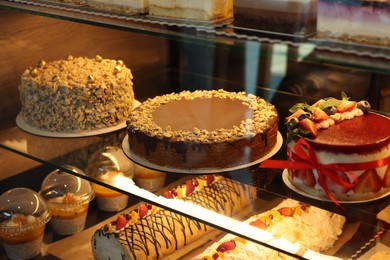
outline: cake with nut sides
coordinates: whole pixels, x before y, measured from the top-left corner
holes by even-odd
[[[272,151],[277,142],[278,120],[278,115],[274,106],[260,97],[242,92],[230,92],[223,90],[199,90],[193,92],[185,91],[158,96],[145,101],[131,113],[128,122],[128,143],[131,151],[135,156],[158,166],[180,169],[220,169],[239,166],[252,163]]]
[[[35,66],[29,68],[22,74],[19,89],[22,106],[21,115],[26,124],[34,128],[44,131],[64,133],[76,133],[113,127],[125,122],[133,107],[134,98],[132,73],[121,60],[104,59],[98,55],[94,58],[80,57],[74,57],[69,55],[67,59],[48,62],[42,60]]]

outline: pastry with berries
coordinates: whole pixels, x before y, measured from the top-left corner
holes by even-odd
[[[270,233],[272,235],[263,237],[263,242],[298,255],[306,259],[321,259],[319,252],[331,248],[342,232],[342,229],[345,222],[345,217],[324,210],[319,208],[307,205],[291,199],[285,199],[278,205],[270,210],[250,217],[246,222],[250,225]],[[198,260],[239,259],[295,259],[285,254],[267,247],[232,234],[228,234],[221,239],[213,244],[194,259]],[[251,232],[249,228],[247,232]]]
[[[94,233],[91,243],[93,255],[97,259],[158,259],[166,257],[208,234],[215,229],[198,221],[171,211],[146,203],[139,203],[136,209],[129,211],[125,211],[117,216],[116,220],[105,225]],[[183,206],[183,201],[190,202],[203,208],[233,217],[251,205],[256,196],[256,192],[254,188],[229,179],[214,175],[205,175],[196,177],[188,180],[184,183],[174,188],[165,191],[162,195],[164,200],[167,199],[173,202],[177,201],[178,205]]]
[[[298,189],[308,194],[321,198],[329,199],[337,203],[345,201],[365,201],[383,197],[390,192],[390,118],[372,111],[368,101],[351,101],[343,91],[341,99],[331,98],[324,98],[311,105],[304,103],[298,103],[290,109],[291,115],[286,118],[288,157],[292,162],[288,167],[288,177],[291,183]]]

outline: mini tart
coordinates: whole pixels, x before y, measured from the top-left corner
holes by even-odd
[[[229,92],[222,90],[215,90],[205,91],[185,91],[178,93],[173,93],[149,99],[131,113],[127,123],[130,149],[134,154],[148,161],[157,165],[183,169],[212,168],[221,168],[232,167],[252,162],[270,152],[276,143],[278,126],[278,115],[275,107],[266,101],[253,95],[242,92]]]

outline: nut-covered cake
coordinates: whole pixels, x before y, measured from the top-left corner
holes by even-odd
[[[128,140],[130,149],[133,154],[154,164],[167,167],[182,169],[214,168],[218,169],[236,166],[253,162],[270,152],[277,142],[278,115],[274,106],[266,101],[254,95],[241,92],[228,92],[223,90],[184,91],[155,97],[144,102],[132,112],[128,120]]]
[[[299,103],[290,109],[292,115],[287,118],[288,137],[287,144],[288,156],[291,161],[286,164],[276,162],[273,166],[283,166],[289,169],[288,179],[298,189],[315,197],[331,199],[335,202],[340,201],[364,201],[379,198],[390,192],[390,118],[370,111],[370,104],[366,101],[351,101],[344,92],[341,99],[331,98],[322,99],[311,105],[304,103]],[[267,163],[263,163],[262,167],[267,167]]]
[[[133,107],[134,95],[131,71],[124,64],[121,60],[104,59],[98,55],[94,58],[68,56],[66,60],[58,60],[50,62],[41,61],[34,67],[29,68],[22,74],[19,88],[22,107],[21,115],[28,125],[40,130],[54,132],[73,133],[113,127],[125,122]]]

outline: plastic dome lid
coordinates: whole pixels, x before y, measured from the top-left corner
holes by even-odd
[[[0,232],[3,234],[7,234],[11,235],[17,232],[32,230],[37,228],[47,223],[50,219],[50,215],[46,204],[43,198],[36,192],[30,189],[21,187],[11,189],[3,193],[0,197]]]
[[[61,169],[57,169],[47,175],[43,181],[41,185],[40,195],[49,203],[68,204],[83,204],[91,201],[94,197],[94,193],[91,186],[90,182],[84,179],[67,172],[61,170]],[[85,175],[83,171],[73,166],[62,166],[65,168],[73,171],[81,175]]]
[[[133,178],[134,172],[134,165],[132,161],[125,155],[121,148],[113,146],[107,146],[102,149],[94,153],[89,160],[88,165],[86,172],[89,176],[96,178],[105,179],[105,175],[110,175],[113,173],[119,173],[129,178]]]

